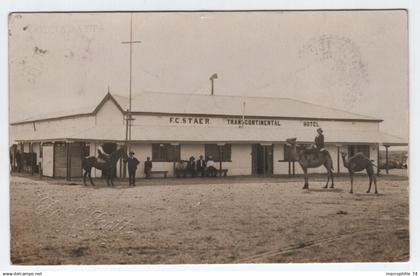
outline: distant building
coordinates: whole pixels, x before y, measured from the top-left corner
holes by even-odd
[[[148,155],[152,157],[154,170],[167,170],[169,175],[173,175],[173,162],[180,159],[186,160],[191,156],[213,156],[215,162],[229,171],[228,175],[277,175],[288,174],[291,170],[286,143],[287,138],[296,137],[299,143],[313,143],[317,128],[322,127],[325,133],[326,145],[333,159],[335,171],[345,171],[338,151],[344,151],[352,154],[361,151],[377,162],[379,145],[408,145],[403,139],[379,131],[379,126],[382,120],[300,101],[282,98],[248,97],[162,93],[144,93],[132,99],[132,122],[130,147],[142,163]],[[34,152],[38,158],[42,157],[43,174],[52,177],[78,177],[82,175],[81,161],[84,155],[96,155],[99,145],[106,151],[111,152],[120,144],[124,144],[126,135],[126,113],[129,99],[108,93],[98,105],[78,111],[65,112],[31,118],[26,120],[11,123],[11,138],[23,152]],[[117,176],[123,176],[123,166],[121,161],[117,166]],[[309,172],[325,172],[322,167]],[[295,166],[296,173],[301,173],[300,166]],[[100,172],[93,173],[100,177]]]

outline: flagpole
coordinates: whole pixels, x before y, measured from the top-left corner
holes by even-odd
[[[129,141],[131,141],[132,124],[131,121],[133,120],[132,115],[132,74],[133,44],[136,43],[141,43],[141,41],[133,41],[133,13],[130,13],[130,40],[128,41],[120,42],[123,44],[129,44],[130,48],[129,49],[130,53],[129,54],[129,106],[127,111],[126,112],[126,131],[125,144],[129,146]]]

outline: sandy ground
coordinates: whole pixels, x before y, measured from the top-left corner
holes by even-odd
[[[394,175],[378,178],[379,195],[367,194],[367,177],[357,177],[355,184],[355,194],[349,194],[349,181],[347,177],[337,178],[335,189],[321,189],[326,177],[315,176],[310,179],[310,191],[302,190],[302,179],[262,178],[172,179],[142,180],[139,186],[130,189],[126,183],[119,183],[113,188],[106,187],[104,180],[97,180],[97,187],[83,186],[76,180],[70,185],[61,180],[40,180],[34,177],[11,176],[11,259],[14,264],[142,264],[205,263],[368,262],[408,261],[409,256],[408,209],[408,182],[406,177]]]

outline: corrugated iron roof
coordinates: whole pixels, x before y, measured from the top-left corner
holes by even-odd
[[[237,96],[193,94],[169,93],[155,92],[149,92],[136,95],[132,98],[132,112],[157,113],[186,114],[222,115],[235,116],[241,116],[243,113],[245,116],[264,117],[301,118],[324,119],[353,120],[383,121],[374,117],[357,114],[340,110],[330,107],[323,106],[287,98],[263,97]],[[128,101],[127,97],[117,95],[113,95],[115,99],[125,111],[128,109]]]
[[[53,112],[44,113],[36,115],[17,121],[10,123],[13,124],[17,124],[24,123],[33,122],[52,119],[65,117],[76,116],[91,115],[97,105],[91,105],[89,106],[82,107],[71,109],[65,110],[61,110]]]
[[[323,119],[344,120],[381,121],[382,120],[369,116],[362,115],[340,110],[330,107],[323,106],[287,98],[261,97],[239,96],[214,95],[194,94],[168,93],[156,92],[147,92],[132,96],[132,112],[137,113],[146,113],[187,114],[191,115],[196,114],[212,115],[241,116],[289,118]],[[114,100],[122,111],[128,110],[129,103],[128,98],[120,95],[112,95],[108,93],[99,104],[74,109],[58,111],[53,113],[47,113],[34,116],[11,124],[15,124],[54,119],[73,116],[92,115],[109,99]]]

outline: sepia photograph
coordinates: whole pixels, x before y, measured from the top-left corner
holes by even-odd
[[[407,9],[385,9],[381,10],[306,10],[71,12],[11,12],[8,19],[10,222],[10,262],[14,265],[212,264],[363,263],[410,261],[409,200],[409,41]]]

